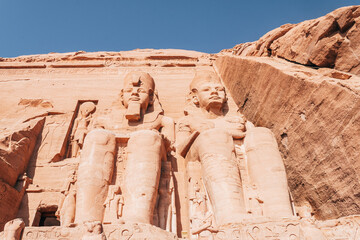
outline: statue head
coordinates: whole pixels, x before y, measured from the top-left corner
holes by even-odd
[[[121,98],[123,105],[127,108],[129,112],[126,116],[127,119],[132,120],[140,120],[140,111],[143,115],[148,107],[148,106],[152,104],[154,100],[155,83],[153,79],[149,74],[144,72],[135,71],[127,74],[124,79],[124,83],[123,88],[121,91]]]
[[[155,83],[152,77],[148,73],[135,71],[127,74],[124,79],[123,89],[121,91],[121,97],[124,105],[126,108],[130,104],[135,102],[141,104],[142,108],[146,109],[152,102],[153,95],[155,87]]]
[[[90,102],[85,102],[80,105],[80,109],[79,109],[81,116],[86,117],[90,115],[88,114],[94,113],[96,109],[96,105],[92,102],[88,101]]]
[[[190,84],[190,96],[192,103],[201,108],[208,110],[213,107],[222,108],[224,104],[225,104],[227,100],[225,90],[218,76],[214,72],[210,71],[200,71],[196,73],[194,78]]]

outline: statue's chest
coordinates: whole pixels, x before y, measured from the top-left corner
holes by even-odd
[[[235,117],[226,117],[213,119],[197,118],[195,117],[190,120],[189,124],[191,128],[192,131],[195,131],[202,132],[208,129],[216,128],[225,129],[236,129],[242,125],[241,120],[241,118]]]
[[[159,130],[160,126],[160,122],[158,119],[153,122],[129,122],[126,120],[125,120],[121,122],[115,123],[108,129],[116,133],[120,133],[124,134],[133,132],[141,130],[151,130],[156,129],[154,130]]]
[[[156,122],[152,123],[143,123],[138,125],[128,124],[127,123],[114,129],[114,131],[121,131],[130,133],[133,132],[141,130],[154,130],[152,129],[158,130],[159,128],[159,124]]]
[[[161,121],[161,116],[159,116],[152,121],[148,122],[142,120],[140,121],[136,121],[132,122],[127,120],[124,116],[123,112],[118,111],[114,111],[110,114],[99,117],[99,121],[101,126],[104,128],[113,132],[116,134],[125,134],[133,132],[140,130],[151,130],[156,129],[156,130],[160,129]]]

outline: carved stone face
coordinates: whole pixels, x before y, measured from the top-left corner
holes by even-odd
[[[225,103],[226,99],[225,89],[224,88],[220,83],[216,82],[208,82],[204,81],[196,87],[196,96],[200,107],[203,108],[208,109],[212,107],[218,106],[222,106]]]
[[[123,102],[125,107],[127,108],[130,103],[136,103],[140,104],[142,109],[147,109],[148,106],[150,102],[150,95],[152,94],[153,90],[147,87],[147,85],[141,84],[138,85],[140,86],[135,86],[130,82],[124,86],[123,93]]]
[[[81,103],[80,110],[80,114],[84,117],[90,116],[89,115],[89,114],[94,112],[96,108],[96,105],[92,102],[86,102],[82,104]]]

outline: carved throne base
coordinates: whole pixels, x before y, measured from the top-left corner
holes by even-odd
[[[337,219],[322,221],[312,221],[308,219],[301,219],[296,218],[288,219],[272,219],[268,218],[248,219],[241,224],[236,224],[224,226],[216,231],[203,232],[196,236],[184,236],[183,239],[236,240],[337,240],[355,240],[360,239],[360,216],[355,215]],[[138,240],[142,239],[153,240],[157,239],[168,240],[179,239],[176,235],[149,224],[130,223],[124,224],[103,224],[103,231],[107,240]],[[25,227],[24,231],[21,240],[81,240],[86,230],[84,226],[75,226],[73,227]],[[90,239],[104,239],[100,235]],[[0,237],[2,237],[3,231]]]
[[[324,221],[313,221],[306,219],[293,218],[291,219],[281,219],[267,218],[249,219],[245,220],[243,224],[237,224],[225,226],[216,232],[213,231],[203,235],[193,236],[189,239],[229,240],[308,240],[355,240],[360,239],[360,216],[349,216],[337,219]]]
[[[178,239],[174,234],[166,231],[154,226],[147,224],[141,224],[134,223],[132,224],[103,224],[103,231],[105,235],[107,240],[115,240],[144,239],[153,240],[160,239],[169,240]],[[81,240],[84,232],[86,231],[83,226],[77,226],[75,227],[25,227],[23,235],[22,240],[34,240],[32,239],[41,240]],[[99,238],[93,238],[96,239],[101,239],[100,235]]]

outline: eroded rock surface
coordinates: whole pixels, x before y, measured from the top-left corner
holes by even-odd
[[[243,43],[236,46],[230,50],[234,55],[243,56],[276,56],[294,62],[310,66],[333,68],[342,71],[353,73],[359,75],[360,71],[360,6],[352,6],[338,9],[322,17],[315,19],[306,21],[296,24],[286,24],[267,33],[257,41],[249,43]]]

